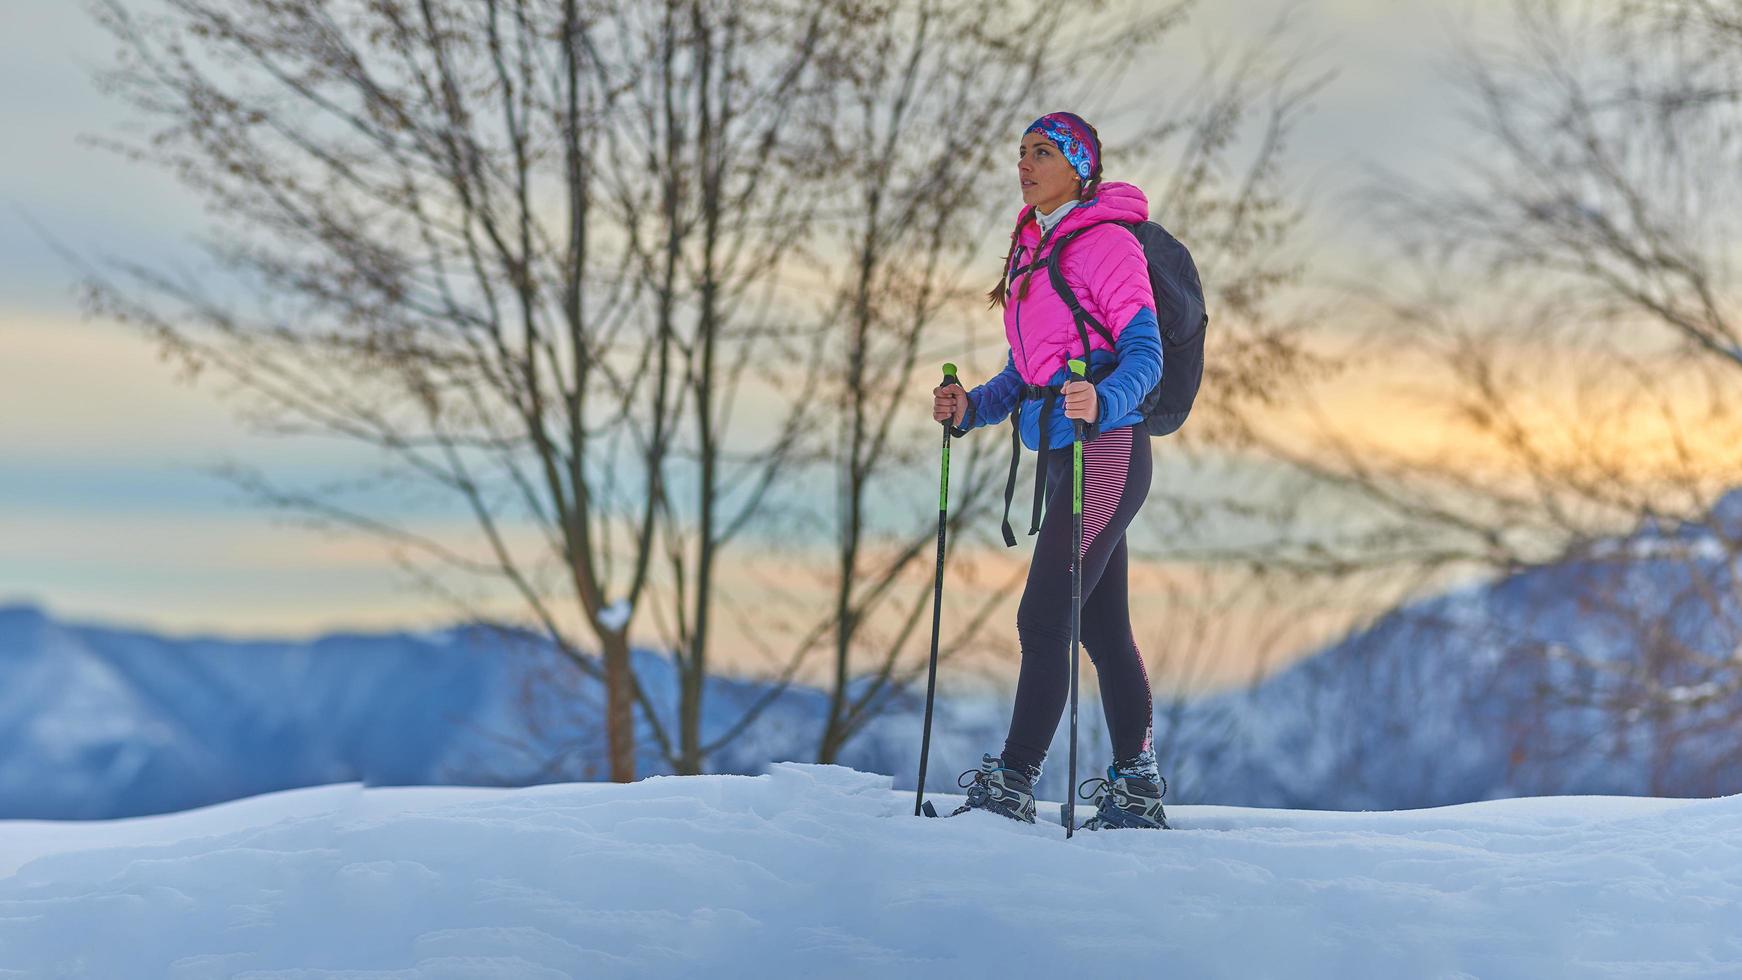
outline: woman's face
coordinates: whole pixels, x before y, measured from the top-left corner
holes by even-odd
[[[1080,183],[1076,172],[1055,145],[1042,134],[1037,132],[1024,134],[1019,151],[1018,171],[1024,203],[1036,205],[1041,211],[1048,213],[1076,196]]]

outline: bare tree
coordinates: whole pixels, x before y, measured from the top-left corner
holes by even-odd
[[[1718,506],[1722,494],[1742,482],[1742,327],[1737,322],[1738,122],[1742,122],[1742,40],[1732,4],[1670,0],[1610,4],[1575,0],[1517,0],[1504,41],[1468,41],[1457,55],[1472,133],[1457,170],[1434,183],[1388,174],[1373,192],[1395,253],[1390,280],[1363,292],[1378,314],[1374,328],[1332,348],[1354,360],[1377,352],[1392,368],[1391,404],[1420,418],[1435,439],[1375,439],[1369,418],[1336,418],[1305,383],[1287,394],[1316,424],[1269,436],[1255,428],[1252,444],[1296,474],[1288,508],[1275,508],[1277,533],[1236,551],[1278,573],[1341,579],[1375,589],[1377,609],[1456,578],[1562,565],[1581,569],[1580,594],[1584,641],[1551,643],[1521,630],[1515,650],[1571,665],[1559,703],[1607,710],[1620,731],[1648,721],[1660,746],[1742,711],[1735,521]],[[1646,575],[1682,583],[1674,589],[1640,587]],[[1706,625],[1690,634],[1689,616]]]
[[[772,484],[799,452],[800,404],[790,399],[782,419],[759,434],[758,446],[730,440],[735,402],[761,378],[762,359],[797,328],[771,299],[781,265],[811,232],[820,170],[805,143],[828,86],[819,63],[826,54],[821,38],[851,38],[851,9],[690,2],[666,5],[656,68],[631,98],[636,124],[628,129],[625,159],[645,157],[646,169],[623,168],[610,187],[618,221],[630,230],[629,249],[654,301],[658,352],[653,363],[637,369],[661,389],[675,391],[685,425],[655,431],[650,443],[661,448],[656,496],[670,589],[662,630],[679,676],[675,724],[652,724],[655,734],[676,728],[676,744],[662,743],[677,772],[698,773],[718,743],[704,744],[702,722],[720,558],[762,507]]]
[[[782,144],[783,124],[814,106],[814,65],[843,22],[838,6],[793,3],[383,2],[162,1],[143,14],[116,0],[93,0],[93,14],[120,42],[119,62],[102,80],[156,126],[143,142],[105,141],[125,153],[169,167],[207,197],[219,228],[207,244],[227,288],[124,261],[87,283],[91,309],[144,324],[189,371],[214,371],[235,385],[255,421],[277,432],[341,437],[373,454],[362,479],[297,489],[240,466],[231,473],[264,500],[315,520],[378,536],[424,581],[482,620],[500,615],[505,594],[580,671],[604,682],[611,777],[632,779],[637,764],[636,709],[669,764],[693,772],[702,756],[698,730],[713,571],[721,548],[757,505],[783,453],[739,454],[722,437],[734,388],[759,339],[780,321],[746,301],[769,282],[805,213],[803,157]],[[649,594],[662,541],[669,546],[681,682],[675,724],[668,722],[630,659],[631,626]],[[581,652],[584,634],[602,651],[599,664]],[[730,495],[725,481],[744,480],[748,492]]]
[[[852,3],[524,0],[313,3],[257,0],[156,0],[147,14],[117,0],[89,0],[95,17],[122,45],[105,83],[155,126],[144,141],[98,141],[173,170],[206,196],[216,216],[209,254],[229,278],[204,280],[124,260],[87,280],[90,309],[143,324],[188,371],[227,379],[252,420],[275,433],[342,438],[371,454],[359,478],[301,487],[240,464],[226,473],[261,500],[312,522],[376,536],[417,579],[479,620],[532,620],[577,671],[602,683],[610,775],[628,780],[644,758],[692,773],[771,705],[813,650],[832,649],[830,701],[817,755],[828,760],[916,676],[910,642],[926,608],[930,528],[879,514],[873,501],[899,498],[926,446],[907,406],[941,322],[984,288],[973,262],[1008,217],[987,178],[1037,93],[1114,111],[1121,76],[1181,19],[1188,4],[1092,3],[1101,20],[1057,0],[1033,0],[989,19],[978,4],[923,0]],[[1292,273],[1276,252],[1293,220],[1279,193],[1283,137],[1320,78],[1300,83],[1297,61],[1253,54],[1218,65],[1165,116],[1109,156],[1178,147],[1179,165],[1163,199],[1169,224],[1196,247],[1236,324],[1209,390],[1263,394],[1262,372],[1292,369],[1301,352],[1255,316],[1264,295]],[[822,465],[836,472],[834,602],[798,631],[765,698],[710,733],[704,704],[723,589],[719,563],[748,527],[793,516],[775,502],[782,480]],[[650,621],[675,660],[676,689],[651,688],[631,657],[632,629]],[[989,503],[997,453],[986,451],[958,477],[953,522],[959,531]],[[1016,582],[1007,581],[958,616],[945,655],[970,643]],[[1265,129],[1249,169],[1227,181],[1229,151],[1258,105]],[[732,424],[751,399],[772,405],[753,427]],[[794,364],[805,366],[809,388],[788,385]],[[806,314],[820,285],[822,324]]]

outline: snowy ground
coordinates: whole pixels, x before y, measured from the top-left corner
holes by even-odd
[[[831,767],[777,765],[766,777],[659,777],[628,786],[570,784],[515,790],[322,788],[281,793],[163,817],[92,823],[0,822],[0,977],[188,978],[913,977],[1637,977],[1742,976],[1742,797],[1695,801],[1612,798],[1531,798],[1389,814],[1180,807],[1169,810],[1177,831],[1084,833],[1067,842],[1056,823],[1027,827],[982,814],[954,820],[914,820],[911,795],[890,792],[888,778]]]

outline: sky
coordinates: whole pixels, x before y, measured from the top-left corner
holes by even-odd
[[[193,239],[206,219],[201,202],[164,173],[80,142],[83,136],[137,131],[121,106],[97,91],[90,70],[111,56],[110,42],[70,0],[11,0],[0,11],[0,220],[0,601],[33,601],[67,617],[124,622],[172,632],[308,635],[339,627],[430,626],[450,612],[410,586],[369,542],[325,536],[275,521],[209,472],[225,459],[264,462],[310,477],[343,472],[357,457],[343,447],[256,436],[237,421],[220,391],[183,382],[143,337],[123,326],[82,317],[71,287],[77,272],[48,240],[81,255],[102,255],[191,268],[199,261]],[[1323,273],[1347,273],[1369,259],[1355,214],[1355,190],[1373,165],[1426,174],[1455,142],[1453,95],[1440,70],[1452,26],[1469,22],[1484,6],[1452,0],[1319,0],[1293,4],[1292,31],[1338,74],[1300,126],[1291,169],[1314,197],[1310,233],[1321,246],[1314,265]],[[1273,19],[1285,5],[1265,0],[1226,0],[1204,5],[1175,51],[1234,43]]]

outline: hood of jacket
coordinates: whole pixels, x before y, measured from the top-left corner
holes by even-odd
[[[1100,221],[1117,221],[1140,222],[1148,220],[1150,211],[1146,195],[1133,184],[1122,182],[1103,183],[1094,198],[1075,207],[1054,230],[1051,237],[1056,238],[1085,225]],[[1033,205],[1026,205],[1018,211],[1017,221],[1022,227],[1018,242],[1032,247],[1040,242],[1041,235],[1038,221],[1031,221],[1036,209]]]

